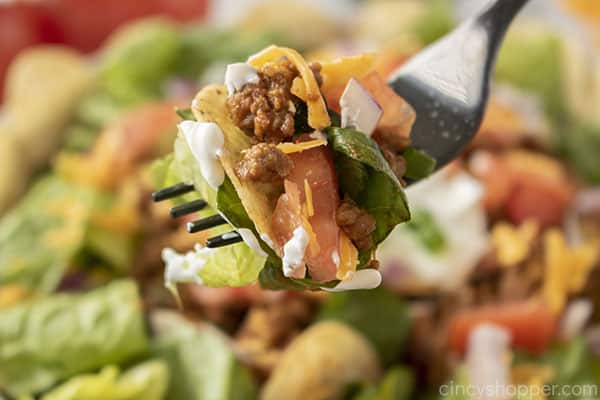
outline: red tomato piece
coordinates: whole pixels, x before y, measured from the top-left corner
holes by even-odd
[[[273,229],[276,241],[279,246],[283,246],[292,236],[293,230],[302,225],[302,205],[306,202],[305,185],[305,179],[312,190],[314,214],[308,218],[318,246],[309,246],[305,255],[305,260],[312,279],[320,282],[324,282],[336,279],[337,266],[334,262],[333,254],[339,250],[339,229],[336,222],[335,215],[339,202],[338,185],[330,150],[325,145],[300,152],[288,154],[294,163],[294,168],[286,179],[285,186],[286,193],[281,196],[277,204],[273,219]]]
[[[478,308],[460,311],[449,320],[448,331],[448,344],[451,349],[461,354],[465,353],[470,334],[476,326],[485,323],[491,323],[506,328],[511,334],[511,343],[513,347],[535,353],[543,352],[547,347],[555,335],[557,324],[557,316],[551,312],[547,306],[540,302],[527,301],[515,303],[487,306],[483,306]]]

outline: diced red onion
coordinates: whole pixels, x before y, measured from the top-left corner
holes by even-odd
[[[562,318],[560,326],[560,336],[562,339],[569,340],[574,338],[580,335],[591,316],[593,311],[593,306],[590,300],[584,299],[576,300],[568,304]]]
[[[356,79],[352,78],[348,83],[340,99],[341,115],[341,122],[342,128],[352,128],[362,132],[369,136],[373,133],[379,121],[383,114],[383,110],[372,96]]]

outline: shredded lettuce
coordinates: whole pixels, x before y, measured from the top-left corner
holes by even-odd
[[[210,326],[199,327],[184,320],[181,316],[171,313],[162,313],[153,316],[153,321],[158,335],[154,343],[153,352],[156,356],[166,361],[171,375],[167,398],[171,400],[251,400],[256,398],[256,386],[249,373],[235,358],[225,335]]]
[[[117,281],[105,287],[83,294],[60,294],[35,301],[26,302],[3,310],[0,314],[0,385],[16,396],[43,390],[64,379],[111,364],[119,364],[145,353],[148,348],[148,338],[146,334],[140,300],[135,283],[128,281]]]
[[[99,373],[81,375],[74,377],[42,396],[39,400],[160,400],[164,398],[169,380],[169,372],[166,365],[163,361],[151,360],[133,367],[119,375],[119,368],[115,366],[104,367]]]

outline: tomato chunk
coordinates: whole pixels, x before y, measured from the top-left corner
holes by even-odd
[[[540,302],[528,301],[522,302],[482,307],[458,312],[449,322],[448,331],[448,343],[450,348],[459,353],[464,354],[470,334],[476,326],[485,323],[491,323],[506,328],[511,334],[511,343],[513,347],[529,351],[533,353],[539,353],[545,350],[551,341],[555,333],[557,325],[557,316],[551,312],[547,306]]]
[[[317,245],[309,245],[305,254],[305,260],[312,279],[319,282],[324,282],[336,279],[337,266],[334,260],[339,248],[339,229],[336,222],[335,215],[339,202],[338,185],[331,152],[325,145],[304,151],[289,154],[295,166],[285,180],[286,193],[281,196],[277,204],[273,219],[273,227],[276,243],[282,247],[292,236],[293,230],[302,224],[302,218],[307,219]],[[312,216],[304,215],[303,209],[306,203],[306,184],[310,187],[314,212]]]

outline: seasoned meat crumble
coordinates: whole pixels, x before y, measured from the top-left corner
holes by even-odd
[[[271,182],[279,180],[289,174],[293,166],[292,160],[274,145],[265,143],[260,143],[242,152],[242,158],[236,168],[236,173],[239,179],[262,182]]]
[[[375,218],[362,209],[357,206],[353,201],[347,199],[342,201],[336,212],[336,221],[338,225],[352,241],[359,250],[366,250],[371,248],[374,246],[371,235],[376,227],[376,222]]]
[[[273,62],[265,64],[258,72],[259,79],[258,83],[248,83],[242,89],[228,98],[227,105],[231,118],[246,134],[255,138],[260,142],[279,143],[291,137],[295,131],[294,117],[296,110],[295,104],[301,100],[290,93],[292,82],[299,74],[294,65],[288,60],[284,58]],[[321,66],[317,63],[311,63],[310,66],[319,85],[322,80],[320,73]]]

